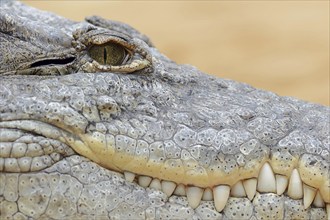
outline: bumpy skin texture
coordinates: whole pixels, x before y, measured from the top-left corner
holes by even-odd
[[[291,219],[299,218],[314,219],[325,219],[325,208],[312,208],[304,209],[301,200],[294,200],[285,195],[280,196],[272,193],[257,194],[252,201],[245,198],[230,198],[224,210],[220,213],[216,211],[213,202],[204,201],[195,209],[189,207],[186,197],[174,196],[168,197],[162,192],[140,186],[125,180],[122,174],[125,170],[166,180],[203,187],[221,184],[233,185],[236,181],[257,176],[260,168],[264,162],[269,161],[276,173],[289,176],[293,168],[299,169],[303,181],[323,192],[324,201],[329,203],[330,199],[327,195],[329,184],[329,108],[259,90],[245,84],[206,75],[192,66],[176,64],[157,51],[146,37],[127,25],[97,17],[91,17],[79,23],[28,7],[18,2],[2,1],[0,12],[0,166],[0,218],[26,219],[30,217],[34,219],[138,219]],[[92,62],[86,51],[89,40],[95,35],[98,40],[110,32],[125,39],[141,62],[115,69],[103,69]],[[38,62],[43,60],[62,60],[54,64]]]

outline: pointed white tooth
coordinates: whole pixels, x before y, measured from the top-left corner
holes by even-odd
[[[289,182],[288,189],[288,193],[287,191],[288,196],[294,199],[302,199],[303,197],[303,186],[302,181],[300,177],[299,173],[297,169],[294,169],[291,174],[291,176]]]
[[[227,203],[229,197],[230,191],[230,187],[226,185],[220,185],[213,188],[213,195],[214,199],[215,207],[218,212],[221,212],[224,208]]]
[[[326,205],[327,218],[325,219],[330,220],[330,205],[328,202]]]
[[[321,208],[325,207],[325,204],[323,199],[319,191],[318,190],[314,199],[313,204],[315,207]]]
[[[138,179],[138,184],[143,187],[148,187],[152,179],[151,177],[147,176],[139,176]]]
[[[198,207],[202,198],[203,194],[203,189],[199,187],[191,186],[193,187],[187,187],[186,190],[187,198],[189,206],[193,208],[194,209]]]
[[[211,189],[210,188],[206,188],[204,191],[203,195],[202,200],[207,201],[213,201],[213,193]]]
[[[276,175],[276,192],[278,195],[282,195],[285,191],[288,185],[288,178],[286,176],[282,175]]]
[[[163,180],[161,183],[162,187],[162,191],[168,196],[171,196],[174,191],[176,187],[176,184],[175,183],[171,181],[167,181]]]
[[[127,171],[125,171],[124,174],[125,179],[130,182],[133,182],[135,178],[135,174]]]
[[[183,184],[179,184],[176,188],[174,192],[173,193],[173,194],[181,196],[185,196],[186,194],[185,186]]]
[[[304,206],[304,208],[307,209],[312,203],[315,197],[316,193],[316,189],[312,187],[305,184],[303,184],[304,194],[303,192],[304,196],[303,200]]]
[[[256,178],[252,178],[250,179],[244,180],[243,183],[244,188],[248,198],[251,200],[254,198],[256,191],[257,184],[257,180]]]
[[[275,193],[276,191],[276,183],[274,174],[270,165],[268,164],[270,163],[265,163],[261,169],[259,173],[258,179],[257,190],[260,192],[271,192]]]
[[[151,181],[151,182],[149,186],[149,187],[157,190],[161,190],[162,186],[161,188],[161,183],[159,179],[155,178]]]
[[[246,197],[246,195],[245,190],[243,186],[242,181],[238,181],[237,183],[232,186],[230,194],[233,197]]]

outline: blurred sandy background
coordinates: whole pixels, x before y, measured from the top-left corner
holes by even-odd
[[[143,1],[48,1],[23,1],[26,3],[37,8],[54,12],[71,19],[78,21],[89,15],[99,15],[106,18],[123,21],[131,25],[150,37],[159,50],[178,63],[189,63],[210,74],[232,79],[250,84],[256,87],[272,91],[284,96],[292,96],[329,106],[329,1],[171,1],[163,1],[159,2]]]

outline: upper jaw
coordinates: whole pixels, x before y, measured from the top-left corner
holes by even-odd
[[[76,136],[73,140],[67,137],[60,139],[80,154],[107,168],[124,173],[133,173],[141,177],[148,176],[152,178],[184,185],[188,187],[198,187],[202,189],[214,189],[219,186],[237,187],[237,183],[259,180],[262,168],[269,163],[270,167],[266,173],[271,176],[274,185],[282,179],[286,179],[288,185],[293,172],[298,173],[302,187],[309,186],[319,190],[324,201],[329,203],[329,177],[327,173],[329,166],[329,155],[325,120],[328,114],[326,108],[286,98],[279,97],[271,93],[264,92],[227,80],[216,79],[200,73],[190,66],[179,66],[172,64],[171,68],[161,68],[149,75],[138,75],[132,76],[108,73],[90,74],[79,74],[42,80],[34,84],[32,91],[43,89],[44,93],[19,93],[26,96],[15,94],[11,104],[18,104],[15,108],[31,118],[48,123],[61,129],[67,133]],[[47,101],[42,105],[48,111],[26,112],[28,108],[39,105],[42,99]],[[278,192],[278,188],[273,188],[268,191],[258,190],[262,192]],[[12,81],[1,91],[8,91]],[[278,184],[286,190],[287,185]],[[4,128],[6,122],[0,122]]]

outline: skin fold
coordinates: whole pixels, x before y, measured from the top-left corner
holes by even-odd
[[[82,22],[74,22],[50,13],[28,7],[21,3],[12,1],[3,1],[0,10],[0,182],[0,217],[6,219],[216,219],[329,219],[328,207],[330,202],[329,157],[329,108],[287,97],[280,97],[273,93],[256,89],[246,84],[210,76],[189,65],[179,65],[160,54],[148,38],[128,25],[94,16]],[[168,184],[183,185],[188,192],[209,189],[214,192],[223,186],[231,188],[231,194],[224,208],[220,209],[213,200],[197,202],[196,206],[185,196],[167,194],[166,190],[140,186],[140,177],[147,177]],[[289,183],[281,194],[276,190],[262,190],[260,186],[252,197],[233,195],[237,183],[253,179],[260,183],[261,170],[268,166],[273,177],[288,179]],[[300,185],[316,192],[321,199],[305,208],[303,199],[290,191]],[[135,174],[135,181],[129,181],[126,174]],[[106,64],[110,60],[116,64]]]

